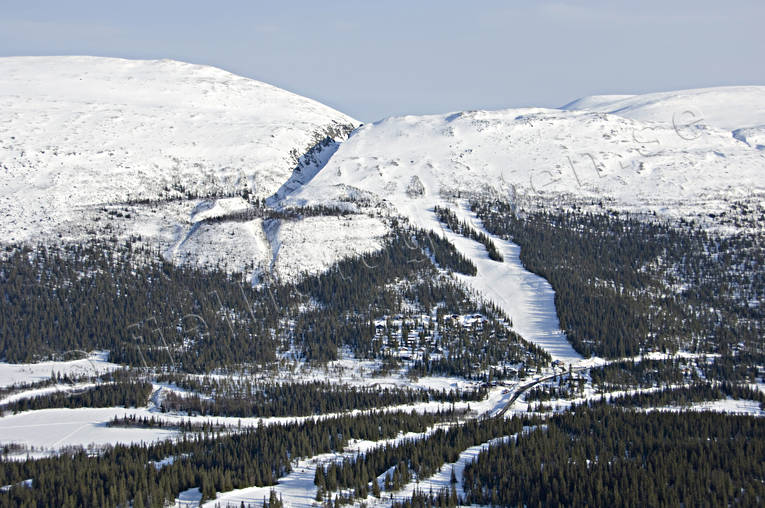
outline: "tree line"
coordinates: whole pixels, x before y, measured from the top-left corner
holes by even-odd
[[[79,506],[144,506],[160,508],[170,503],[184,490],[200,487],[204,501],[215,499],[215,493],[253,486],[268,486],[289,472],[294,459],[334,451],[342,451],[349,440],[358,439],[374,441],[394,437],[400,432],[421,432],[438,422],[452,419],[456,414],[449,412],[424,414],[400,412],[387,412],[338,417],[241,429],[235,433],[225,430],[182,435],[178,440],[150,444],[116,445],[94,455],[83,450],[39,459],[0,462],[0,484],[15,486],[0,492],[0,505],[25,507],[48,506],[74,507]],[[158,468],[150,465],[172,456],[173,461]],[[17,484],[29,478],[34,480],[34,488],[28,488]]]
[[[729,355],[745,352],[761,354],[762,325],[765,321],[765,307],[749,303],[765,299],[765,240],[760,233],[743,233],[725,236],[713,234],[690,222],[682,221],[671,224],[652,217],[635,217],[615,212],[591,213],[576,209],[519,213],[509,204],[501,201],[485,202],[474,201],[470,205],[490,232],[518,243],[521,248],[521,260],[527,269],[547,279],[555,291],[556,310],[562,326],[575,349],[582,354],[616,358],[654,351],[674,352],[681,349],[699,353],[718,353]]]
[[[697,382],[688,386],[678,387],[668,387],[660,390],[648,392],[641,392],[591,400],[584,404],[591,407],[602,406],[608,404],[621,406],[647,408],[667,406],[682,407],[695,403],[722,399],[729,397],[736,399],[750,400],[760,402],[761,406],[765,409],[765,393],[750,387],[728,383]]]
[[[490,237],[484,233],[477,231],[466,221],[460,221],[454,212],[447,208],[435,206],[434,210],[437,218],[443,223],[447,225],[452,231],[465,237],[483,244],[486,249],[490,259],[499,262],[503,262],[503,257]]]
[[[765,495],[765,487],[761,480],[765,474],[765,424],[761,418],[749,416],[732,416],[713,413],[644,413],[609,407],[582,409],[553,416],[543,427],[483,451],[464,469],[463,482],[466,504],[507,506],[758,506]]]
[[[170,391],[164,395],[161,405],[162,411],[181,411],[191,414],[242,417],[304,416],[355,410],[360,410],[430,401],[455,402],[462,400],[479,400],[486,396],[486,390],[481,388],[463,391],[424,389],[350,386],[321,381],[314,381],[298,383],[263,383],[237,382],[227,379],[222,380],[207,378],[201,382],[194,382],[188,377],[178,385],[195,392],[191,394],[180,394]]]
[[[269,281],[253,289],[242,274],[231,273],[220,267],[177,266],[162,259],[157,252],[134,243],[100,240],[81,245],[37,246],[9,246],[0,258],[0,297],[4,301],[0,321],[0,358],[10,362],[28,362],[62,358],[67,351],[109,349],[111,361],[138,367],[166,366],[177,371],[198,372],[272,364],[276,359],[276,352],[294,347],[307,361],[324,362],[336,359],[338,348],[348,346],[360,357],[373,356],[374,319],[412,309],[428,312],[438,306],[451,313],[479,310],[464,290],[439,272],[433,260],[443,269],[471,273],[470,263],[444,238],[396,224],[380,251],[336,263],[325,273],[307,276],[296,283]]]
[[[135,380],[121,380],[123,381],[108,382],[71,393],[67,391],[60,391],[17,400],[0,406],[0,413],[15,413],[25,411],[55,408],[112,407],[142,407],[146,405],[152,392],[152,385],[149,381]]]
[[[318,498],[339,489],[352,489],[357,497],[364,498],[374,489],[379,476],[387,472],[384,481],[384,490],[389,491],[399,490],[415,476],[419,478],[427,478],[439,470],[444,463],[456,462],[460,453],[467,448],[484,443],[494,438],[516,434],[522,430],[524,426],[537,423],[528,417],[507,419],[501,417],[469,420],[459,425],[438,429],[426,436],[404,440],[369,450],[354,457],[331,463],[327,466],[317,468],[314,481],[319,491]]]

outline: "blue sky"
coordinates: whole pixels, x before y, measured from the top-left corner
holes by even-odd
[[[323,102],[366,122],[392,115],[434,113],[468,109],[492,109],[521,106],[559,106],[580,96],[603,93],[631,93],[732,84],[765,84],[765,66],[761,60],[765,46],[765,2],[740,0],[736,2],[688,1],[594,1],[374,2],[346,1],[300,2],[92,1],[11,2],[3,0],[0,19],[0,52],[1,56],[81,54],[135,58],[171,58],[215,66],[282,87]]]

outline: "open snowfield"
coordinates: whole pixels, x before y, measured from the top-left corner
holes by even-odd
[[[569,105],[567,110],[535,108],[464,112],[442,115],[392,117],[360,128],[337,151],[324,169],[293,197],[299,200],[320,201],[365,191],[400,206],[414,175],[420,180],[424,190],[417,198],[432,201],[438,197],[483,192],[513,201],[523,199],[555,201],[563,196],[598,200],[611,199],[610,205],[635,210],[648,210],[671,216],[697,215],[739,199],[762,201],[765,185],[761,170],[765,157],[764,151],[734,136],[734,130],[741,133],[765,124],[764,87],[725,87],[623,98],[586,98]]]
[[[582,110],[607,113],[637,120],[686,126],[697,120],[702,124],[729,131],[752,126],[765,125],[765,86],[729,86],[632,95],[606,95],[583,97],[565,105],[560,109],[571,110]]]
[[[174,437],[179,434],[171,429],[151,429],[110,427],[106,424],[115,418],[131,416],[159,419],[169,424],[192,423],[211,423],[232,428],[279,424],[358,413],[354,411],[345,413],[329,413],[318,416],[295,417],[245,418],[209,416],[188,416],[184,414],[159,412],[152,403],[146,408],[89,408],[67,409],[61,408],[30,411],[0,417],[0,444],[17,443],[33,447],[42,455],[71,446],[98,446],[107,444],[149,442]],[[384,412],[406,411],[429,412],[446,411],[453,407],[458,410],[469,409],[475,414],[493,414],[504,406],[511,394],[498,387],[491,390],[488,397],[484,401],[448,403],[430,402],[386,407],[379,410]]]
[[[14,229],[40,220],[39,229],[75,214],[79,207],[145,197],[158,197],[165,186],[180,185],[191,190],[242,189],[245,183],[259,196],[271,196],[290,176],[298,160],[290,151],[302,154],[332,129],[356,121],[319,103],[254,80],[237,76],[216,68],[168,60],[129,60],[93,57],[14,57],[0,59],[0,160],[3,166],[0,207],[4,216],[2,236],[9,240],[20,240],[32,232]]]
[[[49,379],[52,373],[65,375],[66,374],[77,376],[94,376],[118,369],[119,365],[108,362],[108,352],[93,352],[86,358],[79,360],[58,362],[54,361],[26,364],[12,364],[0,362],[0,387],[21,383],[30,383]]]
[[[348,257],[353,257],[380,249],[382,245],[382,238],[389,229],[380,219],[361,214],[354,214],[346,216],[328,216],[308,217],[298,221],[281,221],[268,230],[271,241],[272,255],[270,267],[271,272],[284,279],[290,280],[298,278],[304,274],[314,274],[322,272],[341,259]]]
[[[58,450],[71,446],[99,446],[120,443],[134,443],[158,441],[176,436],[176,431],[165,429],[148,429],[109,427],[105,424],[113,418],[131,414],[135,411],[119,408],[89,408],[67,409],[60,408],[25,412],[0,418],[0,444],[16,443],[34,447],[42,456],[45,452]]]

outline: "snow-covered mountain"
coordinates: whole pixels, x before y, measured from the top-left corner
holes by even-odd
[[[36,242],[52,238],[78,241],[86,237],[115,234],[122,237],[137,235],[160,246],[168,257],[191,262],[224,262],[241,268],[245,263],[272,264],[272,251],[261,220],[223,224],[199,224],[203,217],[246,209],[249,205],[239,196],[264,198],[273,194],[305,166],[306,170],[327,157],[359,122],[319,103],[269,85],[215,68],[168,60],[148,61],[90,57],[23,57],[0,58],[0,225],[2,242]]]
[[[0,131],[4,177],[19,181],[18,187],[26,187],[25,195],[45,195],[38,206],[56,207],[66,198],[68,206],[161,197],[164,187],[178,186],[202,194],[215,190],[233,190],[247,185],[256,196],[270,196],[289,178],[300,156],[324,137],[341,136],[348,126],[358,124],[353,119],[316,102],[257,81],[237,76],[216,68],[167,60],[143,61],[88,57],[26,57],[0,59],[0,101],[3,121]]]
[[[674,121],[678,126],[685,126],[695,121],[705,125],[729,131],[757,126],[765,125],[765,86],[729,86],[643,94],[639,95],[606,95],[583,97],[565,105],[560,109],[571,110],[579,110],[608,113],[643,121],[671,123]]]
[[[490,237],[504,257],[502,264],[491,260],[483,246],[444,228],[435,215],[434,206],[449,207],[475,229],[484,231],[479,219],[467,209],[466,199],[475,196],[505,198],[525,208],[575,203],[579,206],[656,213],[664,217],[701,219],[716,228],[762,227],[759,217],[765,215],[765,152],[757,144],[742,141],[740,133],[764,122],[765,86],[734,89],[727,88],[613,99],[596,98],[582,99],[574,104],[578,109],[516,109],[391,118],[360,127],[342,144],[317,175],[286,198],[286,202],[300,205],[357,202],[360,206],[406,217],[414,225],[441,233],[477,266],[476,276],[454,276],[466,285],[502,308],[513,320],[515,330],[565,363],[578,364],[581,360],[568,343],[556,316],[553,289],[543,280],[536,280],[520,263],[518,246],[497,237]],[[737,202],[745,202],[751,216],[715,221],[722,212],[732,212]],[[613,112],[590,111],[583,108],[602,109]]]
[[[480,192],[539,203],[573,200],[599,202],[631,209],[649,209],[670,215],[707,215],[742,199],[762,208],[765,191],[765,87],[727,87],[631,96],[584,97],[559,109],[530,108],[391,118],[363,126],[345,140],[358,121],[314,101],[219,69],[173,61],[142,61],[89,57],[22,57],[0,59],[0,237],[3,242],[76,241],[95,236],[141,237],[176,262],[223,264],[239,271],[251,266],[289,277],[322,269],[341,257],[375,249],[387,228],[379,217],[386,213],[403,214],[416,221],[437,203]],[[369,213],[343,217],[317,217],[295,222],[262,219],[209,220],[252,210],[251,197],[269,198],[270,205],[337,204],[360,207]],[[420,225],[433,226],[428,216]]]
[[[561,109],[603,112],[643,121],[664,123],[673,126],[680,136],[693,136],[692,128],[697,124],[705,125],[732,132],[734,137],[754,148],[765,150],[765,86],[734,86],[699,89],[628,96],[609,95],[584,97],[565,105]]]
[[[757,140],[765,120],[765,87],[731,87],[626,97],[600,97],[580,99],[562,109],[513,109],[498,111],[474,111],[441,115],[398,117],[363,126],[341,147],[318,176],[293,197],[308,202],[334,194],[338,196],[362,192],[384,198],[401,209],[416,203],[432,204],[439,199],[489,190],[511,198],[522,195],[541,201],[567,196],[577,199],[612,200],[618,206],[650,209],[672,214],[690,214],[728,205],[732,200],[756,200],[765,193],[765,152]]]

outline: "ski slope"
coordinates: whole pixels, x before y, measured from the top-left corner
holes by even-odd
[[[471,252],[470,258],[477,265],[478,273],[476,277],[458,275],[459,279],[499,306],[511,317],[514,330],[526,339],[546,350],[554,359],[569,364],[578,365],[583,359],[581,355],[575,351],[560,328],[554,301],[554,290],[545,279],[526,270],[520,259],[520,247],[514,243],[489,234],[482,226],[480,220],[466,208],[456,208],[455,211],[475,229],[488,235],[500,251],[504,259],[501,263],[489,259],[484,247],[475,241],[471,247],[464,244],[470,240],[449,236],[455,245],[459,242],[464,248],[461,252]]]
[[[494,238],[506,259],[501,265],[490,260],[480,245],[445,231],[432,214],[434,205],[446,206],[456,210],[481,230],[479,221],[465,210],[464,199],[473,196],[504,199],[521,206],[551,206],[568,201],[599,203],[606,200],[611,207],[641,212],[654,212],[669,218],[705,216],[712,211],[728,210],[733,201],[743,200],[765,208],[765,153],[756,142],[742,142],[741,136],[757,137],[757,125],[765,124],[765,87],[732,87],[631,96],[583,98],[560,109],[529,108],[389,118],[357,129],[337,150],[315,177],[283,199],[286,204],[343,204],[357,202],[391,215],[405,216],[416,226],[443,233],[478,266],[478,276],[458,278],[507,312],[520,335],[544,347],[556,359],[575,364],[581,361],[560,330],[554,307],[554,295],[548,283],[522,269],[517,245]],[[729,129],[738,129],[739,138]]]
[[[460,252],[471,260],[478,270],[476,276],[455,274],[456,278],[482,298],[494,303],[510,317],[513,329],[527,340],[543,348],[556,360],[577,365],[583,358],[572,348],[560,326],[554,303],[554,292],[546,280],[526,270],[520,260],[520,249],[518,245],[489,234],[464,202],[439,201],[424,209],[420,208],[421,202],[415,201],[402,205],[398,210],[416,226],[434,231],[446,237]],[[443,207],[448,207],[475,229],[488,235],[503,255],[503,263],[491,260],[483,245],[453,232],[439,222],[433,210],[436,205]]]

